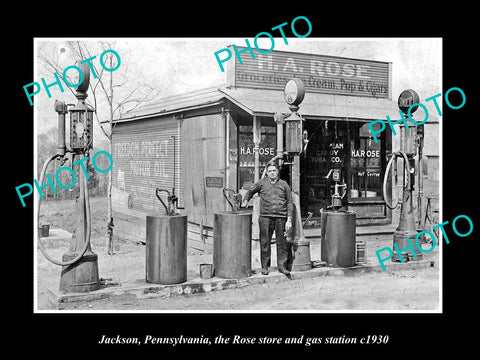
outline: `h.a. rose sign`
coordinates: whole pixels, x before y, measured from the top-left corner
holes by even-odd
[[[279,51],[272,51],[266,55],[253,50],[256,58],[249,56],[243,56],[240,64],[238,57],[228,63],[227,72],[227,81],[229,86],[260,89],[283,90],[287,82],[293,78],[299,78],[304,82],[306,93],[325,93],[337,95],[350,95],[367,97],[386,98],[391,99],[391,63],[376,61],[313,54]],[[246,48],[236,47],[241,51]]]

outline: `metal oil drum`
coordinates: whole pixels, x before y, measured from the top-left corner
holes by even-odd
[[[146,220],[146,281],[150,283],[161,284],[177,284],[187,281],[187,215],[154,215],[147,215]]]
[[[247,277],[251,275],[251,266],[252,212],[246,211],[241,211],[235,212],[227,211],[214,214],[213,231],[213,264],[215,276],[223,278],[237,279]]]
[[[355,243],[356,231],[356,213],[351,211],[321,211],[321,260],[326,262],[329,267],[350,267],[355,266],[355,261],[356,247]]]

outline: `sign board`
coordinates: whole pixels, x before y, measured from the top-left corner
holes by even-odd
[[[406,114],[410,106],[411,106],[415,103],[419,103],[419,97],[417,93],[413,90],[409,89],[408,90],[404,90],[399,96],[398,101],[398,106],[401,111]],[[415,112],[417,110],[418,106],[414,106],[410,111],[411,114]]]
[[[284,90],[285,84],[293,77],[299,78],[304,82],[307,93],[324,93],[338,95],[348,95],[391,99],[391,63],[368,60],[302,53],[279,51],[272,51],[267,54],[262,54],[253,49],[255,56],[254,60],[251,56],[250,52],[240,53],[242,64],[236,55],[235,60],[228,63],[227,74],[227,85],[234,87],[277,90]],[[237,47],[239,51],[247,48]]]
[[[240,126],[238,138],[238,148],[239,154],[238,158],[240,167],[253,167],[255,159],[255,150],[252,132],[252,126]],[[261,133],[261,137],[258,150],[260,166],[265,166],[268,161],[276,155],[276,127],[262,126]]]
[[[211,187],[222,188],[223,186],[223,178],[221,177],[206,177],[205,180],[206,187]]]
[[[330,142],[324,137],[321,138],[325,141],[317,141],[309,143],[309,147],[307,151],[310,155],[306,157],[307,166],[311,168],[325,167],[328,168],[335,166],[342,167],[344,163],[346,152],[345,150],[346,146],[341,138],[337,138],[335,142]]]

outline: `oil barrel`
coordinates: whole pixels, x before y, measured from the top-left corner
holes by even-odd
[[[146,220],[146,281],[150,283],[161,284],[177,284],[187,281],[187,215],[147,215]]]
[[[213,264],[215,276],[223,278],[235,279],[247,277],[251,275],[251,256],[252,226],[252,211],[242,211],[232,212],[227,211],[214,214],[213,231]]]
[[[356,213],[352,211],[321,211],[321,260],[326,262],[329,267],[350,267],[355,266],[355,256],[356,248],[355,244],[356,230]]]

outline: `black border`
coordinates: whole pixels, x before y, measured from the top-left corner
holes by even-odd
[[[219,6],[200,4],[200,9],[192,9],[191,5],[183,4],[183,9],[165,9],[162,4],[119,4],[102,7],[84,4],[85,16],[79,16],[79,8],[55,10],[44,5],[44,11],[38,11],[30,5],[31,18],[25,17],[15,29],[21,28],[18,33],[6,32],[8,50],[16,56],[4,57],[8,62],[8,95],[4,97],[6,143],[4,156],[7,160],[8,171],[4,171],[6,201],[4,207],[14,216],[8,226],[14,227],[14,236],[4,237],[4,253],[11,263],[4,275],[5,298],[9,305],[3,309],[13,316],[13,321],[6,323],[9,328],[6,344],[18,353],[34,352],[63,354],[80,353],[94,355],[137,354],[139,350],[151,350],[161,358],[182,353],[191,353],[197,356],[204,350],[234,354],[245,351],[258,351],[256,346],[219,346],[206,348],[197,346],[141,348],[125,346],[102,347],[96,344],[102,334],[141,336],[148,333],[157,336],[217,336],[297,336],[301,334],[312,337],[348,335],[358,337],[374,334],[390,335],[389,344],[380,346],[288,347],[282,346],[263,348],[269,352],[321,355],[331,351],[353,350],[356,355],[374,352],[387,356],[394,353],[415,357],[451,348],[462,349],[464,353],[475,344],[475,331],[468,327],[476,310],[475,244],[478,227],[468,238],[457,238],[451,230],[447,230],[451,243],[444,246],[444,314],[136,314],[33,314],[33,256],[31,240],[33,236],[33,202],[27,201],[27,208],[19,207],[14,187],[31,178],[33,171],[33,110],[27,106],[22,86],[33,80],[33,37],[93,36],[98,37],[211,37],[232,37],[251,38],[260,32],[301,15],[308,17],[313,25],[312,37],[443,37],[444,68],[443,90],[456,86],[462,88],[467,96],[467,104],[461,110],[450,110],[443,102],[443,219],[451,221],[459,214],[468,214],[477,227],[475,139],[476,117],[473,111],[478,98],[478,89],[473,79],[477,77],[473,37],[468,48],[462,43],[465,38],[474,34],[467,29],[456,26],[451,20],[458,12],[449,7],[449,16],[439,15],[436,8],[407,10],[388,5],[385,14],[370,14],[369,4],[360,4],[362,9],[352,9],[346,4],[334,4],[333,9],[306,3],[288,4],[294,8],[273,12],[272,6],[264,13],[243,3],[225,3]],[[277,2],[276,7],[285,7]]]

